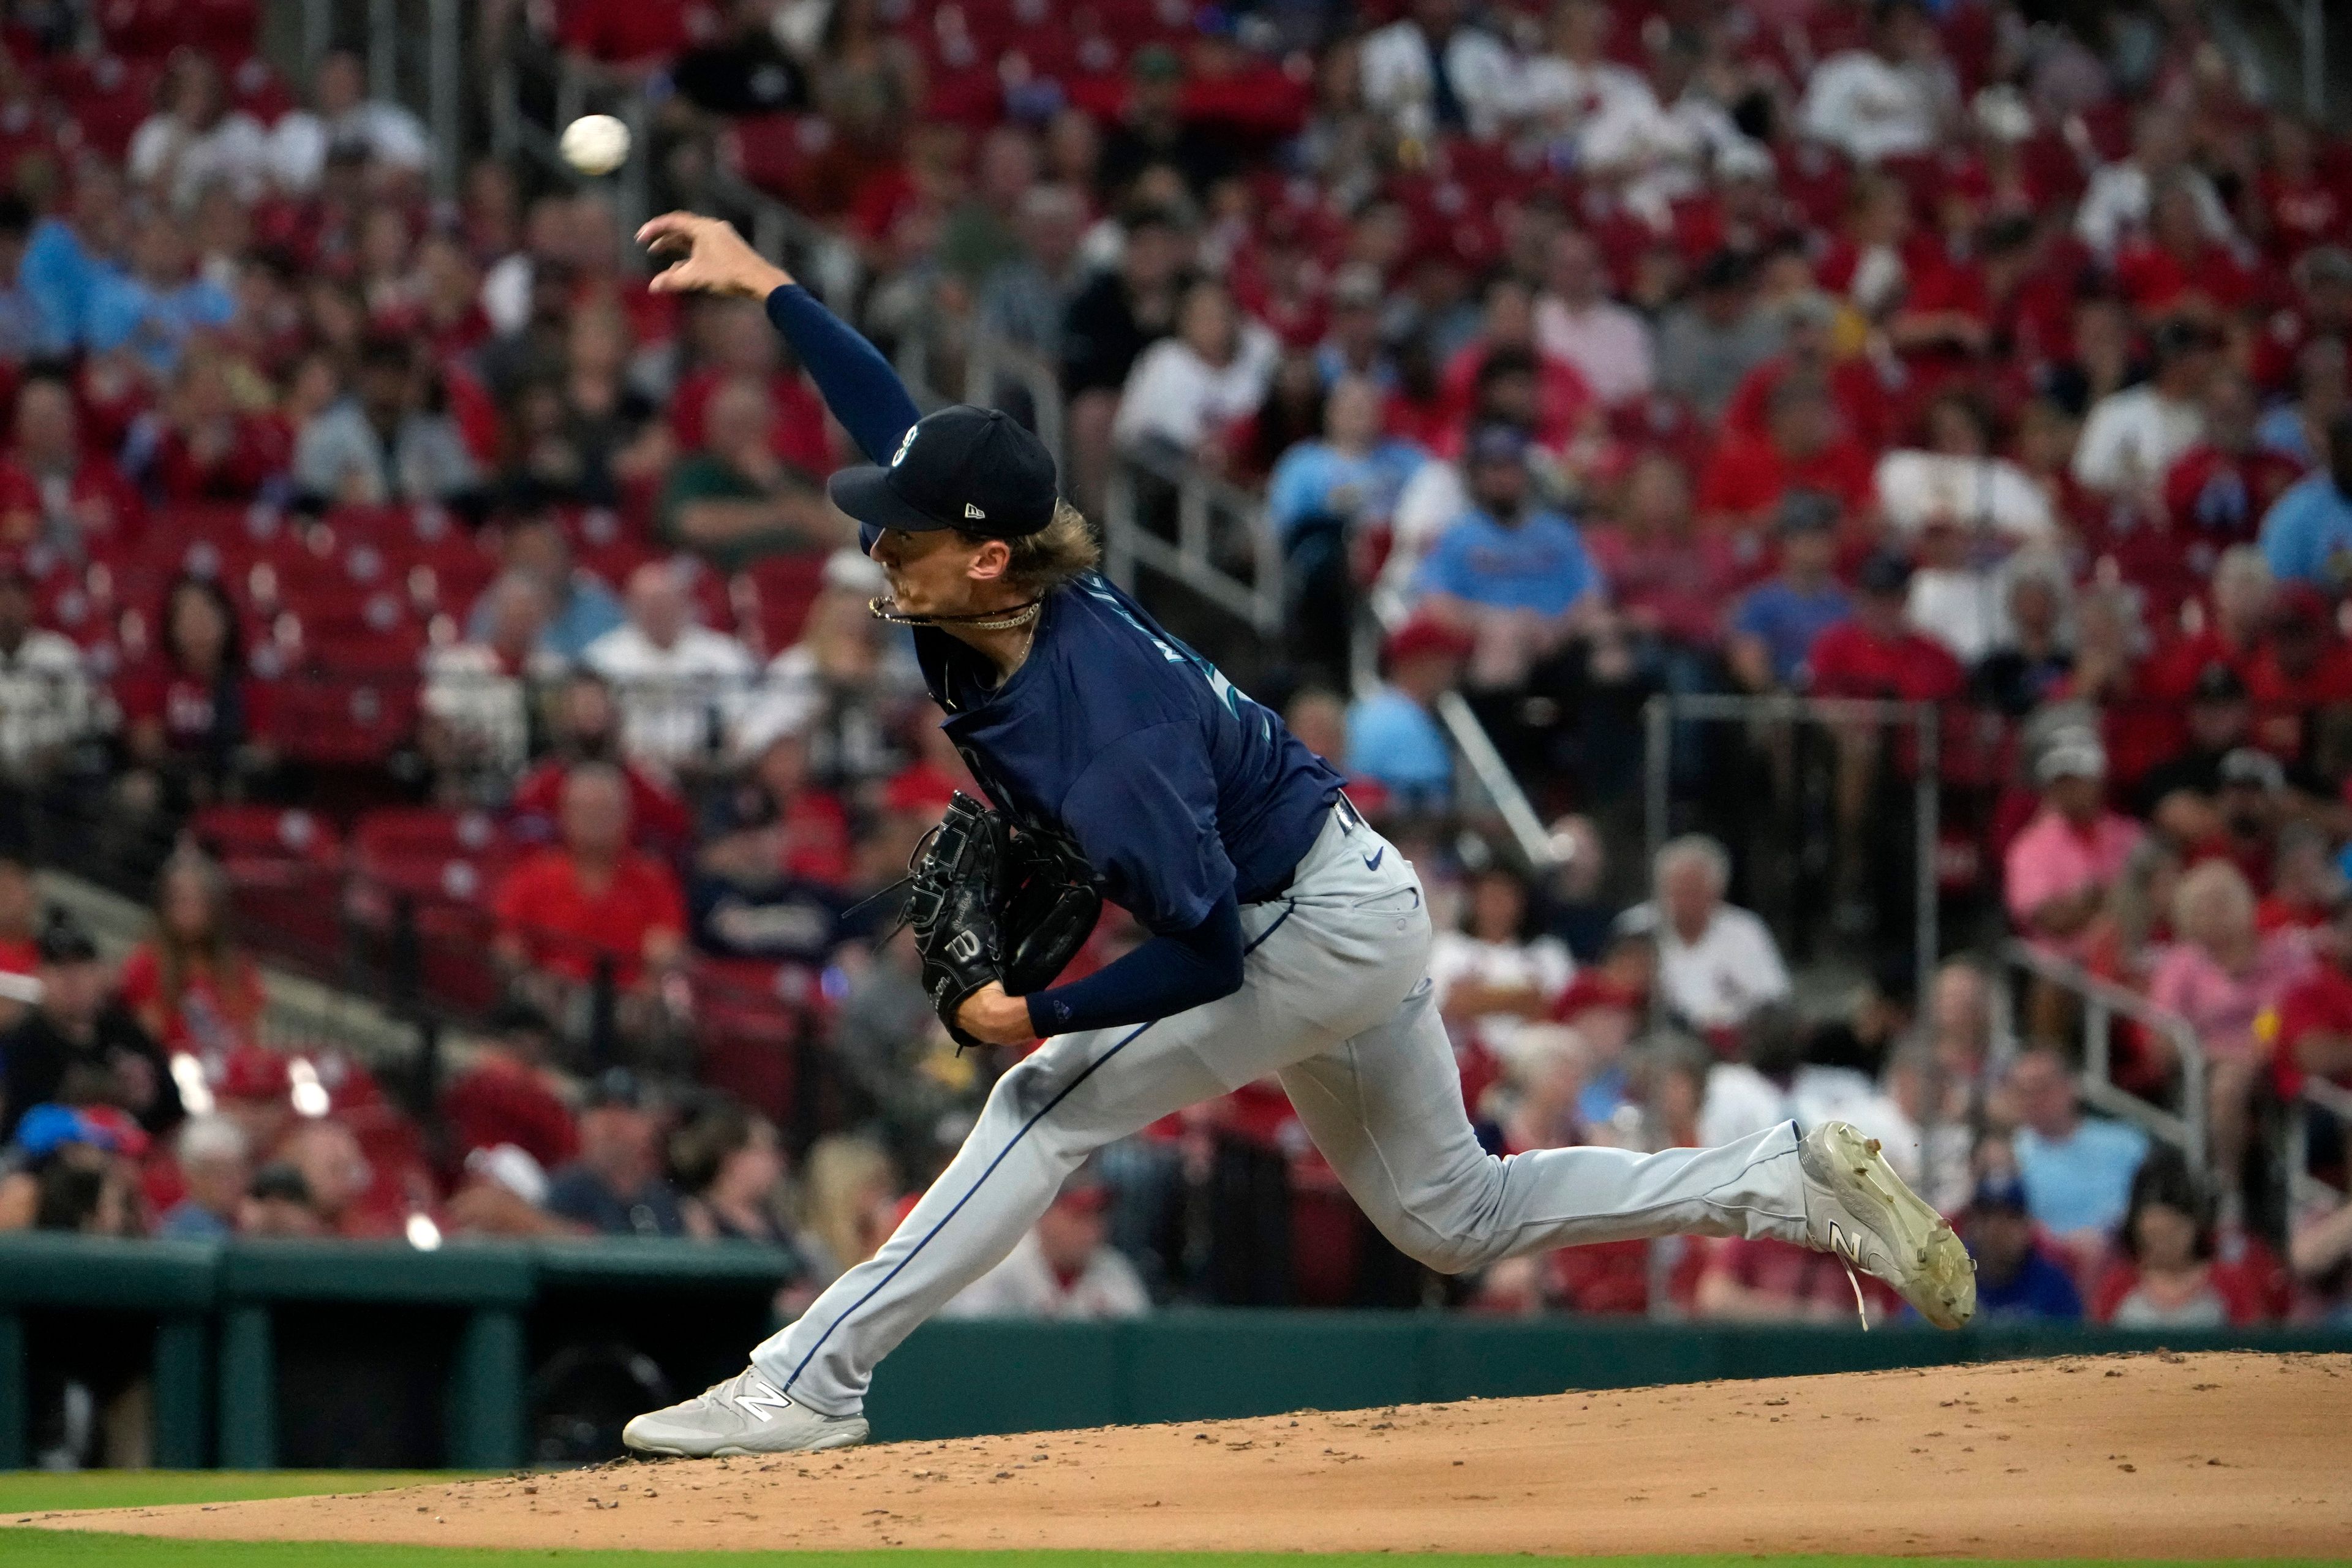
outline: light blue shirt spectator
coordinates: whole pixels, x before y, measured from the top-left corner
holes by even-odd
[[[83,343],[93,353],[106,353],[127,345],[155,373],[169,375],[176,366],[185,339],[196,330],[224,326],[233,318],[236,305],[226,290],[209,279],[195,278],[162,290],[137,278],[116,273],[100,273],[93,279],[86,300],[81,332]]]
[[[1398,808],[1408,812],[1444,810],[1450,803],[1454,761],[1438,721],[1410,696],[1390,685],[1351,704],[1348,716],[1349,748],[1343,765],[1349,777],[1372,780],[1387,789]]]
[[[1348,454],[1325,440],[1300,442],[1285,452],[1275,467],[1267,489],[1268,520],[1278,535],[1286,539],[1300,523],[1313,517],[1383,520],[1391,516],[1405,484],[1427,458],[1421,449],[1407,441],[1386,439],[1361,455]]]
[[[541,635],[538,650],[570,664],[577,662],[590,644],[625,623],[625,610],[618,595],[601,580],[583,567],[572,571],[569,591],[552,611]],[[478,643],[487,640],[492,619],[491,595],[486,592],[478,598],[467,623],[470,639]]]
[[[38,348],[44,355],[65,355],[79,346],[92,293],[101,280],[123,277],[117,264],[89,253],[75,228],[56,218],[45,218],[34,226],[19,271],[19,284],[28,297],[38,323]]]
[[[1516,527],[1507,527],[1481,510],[1466,513],[1440,536],[1413,578],[1415,595],[1439,593],[1496,609],[1528,609],[1546,616],[1558,616],[1604,587],[1602,577],[1586,551],[1579,530],[1565,518],[1549,511],[1535,510]]]
[[[2062,1236],[2084,1231],[2113,1232],[2120,1224],[2127,1208],[2132,1180],[2148,1152],[2148,1139],[2140,1130],[2118,1121],[2084,1117],[2064,1139],[2054,1139],[2025,1126],[2014,1134],[2013,1147],[2032,1217],[2046,1230]]]
[[[1757,585],[1739,600],[1730,620],[1733,632],[1756,638],[1767,650],[1774,678],[1784,686],[1794,686],[1813,645],[1822,631],[1851,616],[1851,600],[1833,582],[1805,591],[1776,578]]]
[[[2296,404],[2289,403],[2272,408],[2260,416],[2255,428],[2255,443],[2263,449],[2279,453],[2308,469],[2318,462],[2301,408]]]
[[[2352,501],[2325,468],[2305,478],[2280,496],[2263,520],[2259,542],[2275,579],[2308,582],[2332,591],[2352,577]]]
[[[234,1226],[226,1219],[192,1200],[184,1200],[166,1212],[158,1222],[157,1235],[161,1239],[202,1242],[229,1240],[236,1235]]]

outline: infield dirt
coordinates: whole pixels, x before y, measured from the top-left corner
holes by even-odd
[[[55,1514],[0,1522],[213,1539],[377,1542],[520,1548],[749,1549],[919,1547],[1591,1552],[1838,1552],[1993,1557],[2337,1557],[2352,1548],[2352,1357],[2160,1353],[1683,1386],[879,1447],[804,1458],[672,1461],[343,1496]]]

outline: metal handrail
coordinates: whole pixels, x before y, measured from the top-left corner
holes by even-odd
[[[2097,1110],[2134,1122],[2150,1134],[2182,1150],[2197,1171],[2205,1171],[2209,1157],[2206,1090],[2207,1055],[2193,1026],[2186,1018],[2124,987],[2093,974],[2075,963],[2038,949],[2021,940],[2011,940],[2000,950],[2003,963],[2063,987],[2082,1000],[2084,1023],[2084,1058],[2078,1085],[2083,1100]],[[2181,1065],[2182,1110],[2176,1115],[2121,1088],[2113,1081],[2112,1026],[2116,1017],[2127,1018],[2168,1038]]]
[[[2309,1131],[2305,1107],[2329,1113],[2344,1130],[2352,1130],[2352,1089],[2330,1080],[2315,1077],[2307,1078],[2298,1102],[2288,1105],[2282,1120],[2281,1159],[2288,1187],[2290,1210],[2306,1204],[2336,1206],[2352,1198],[2352,1192],[2340,1190],[2309,1173]]]

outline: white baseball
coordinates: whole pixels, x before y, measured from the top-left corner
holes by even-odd
[[[563,131],[560,142],[561,156],[575,170],[587,176],[602,176],[618,169],[628,158],[631,142],[629,129],[621,120],[607,114],[590,114],[572,121]]]

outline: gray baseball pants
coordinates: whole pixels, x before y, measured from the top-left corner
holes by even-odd
[[[1464,1108],[1454,1058],[1425,975],[1433,932],[1419,879],[1394,847],[1345,807],[1337,809],[1282,898],[1241,910],[1247,952],[1244,985],[1228,997],[1148,1025],[1055,1037],[1001,1078],[961,1151],[874,1258],[847,1270],[794,1322],[757,1347],[752,1364],[779,1388],[822,1414],[857,1412],[877,1363],[919,1323],[1010,1252],[1088,1152],[1171,1113],[1272,1073],[1278,1076],[1307,1131],[1374,1225],[1400,1249],[1441,1272],[1465,1272],[1511,1256],[1578,1244],[1690,1234],[1805,1240],[1794,1124],[1785,1122],[1725,1147],[1648,1153],[1584,1146],[1494,1157],[1478,1145]]]

